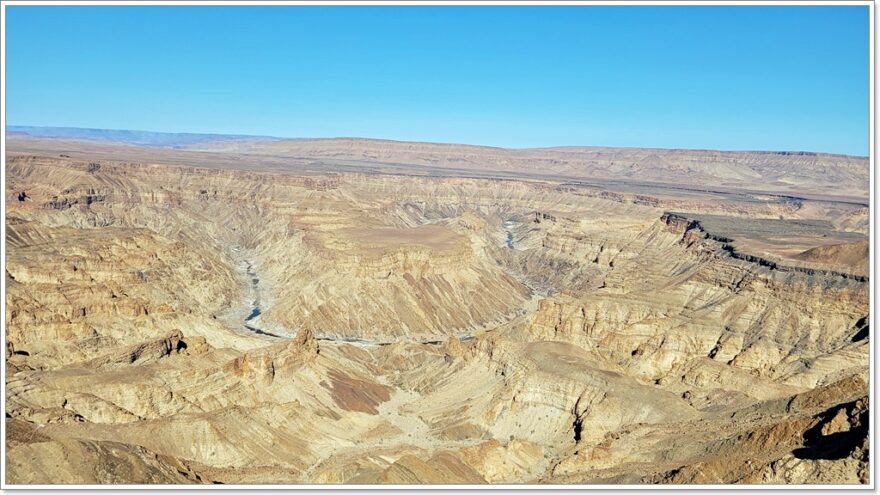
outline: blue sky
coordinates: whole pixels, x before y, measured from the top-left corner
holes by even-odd
[[[562,145],[588,145],[824,151],[863,155],[868,154],[869,28],[868,7],[575,7],[132,7],[7,6],[7,123],[11,125],[47,125],[180,132],[208,132],[303,137],[351,136],[522,147]]]

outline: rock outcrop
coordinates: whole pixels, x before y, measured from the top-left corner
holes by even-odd
[[[509,150],[355,140],[255,143],[252,156],[201,145],[201,151],[73,146],[62,153],[38,139],[7,155],[6,364],[7,482],[14,484],[51,483],[805,483],[866,484],[868,480],[869,290],[867,276],[867,213],[857,197],[867,197],[866,160],[853,157],[602,149]],[[689,181],[726,178],[727,186],[710,191],[685,181],[675,187],[642,184],[636,174],[673,181],[684,169]],[[824,170],[826,185],[794,198],[783,180],[812,185]],[[619,183],[580,183],[587,176],[628,179]]]

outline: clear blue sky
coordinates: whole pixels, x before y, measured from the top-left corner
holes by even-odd
[[[7,123],[181,132],[214,132],[300,137],[351,136],[509,146],[592,145],[824,151],[863,155],[868,154],[869,28],[868,7],[327,7],[91,7],[7,6]]]

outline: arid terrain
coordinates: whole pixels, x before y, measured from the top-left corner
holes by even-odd
[[[8,135],[5,172],[6,483],[15,484],[182,483],[265,484],[658,484],[864,484],[869,482],[869,159],[827,154],[594,148],[508,149],[359,139],[279,140],[218,138],[174,147]]]

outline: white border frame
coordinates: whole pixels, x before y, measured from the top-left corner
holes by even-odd
[[[0,370],[3,383],[0,389],[0,405],[4,418],[0,428],[3,439],[0,457],[0,491],[9,490],[124,490],[141,491],[164,490],[304,490],[312,491],[335,490],[467,490],[579,490],[602,491],[635,490],[756,490],[760,491],[781,490],[824,491],[836,490],[857,491],[874,490],[876,473],[874,460],[876,449],[874,430],[875,365],[875,290],[874,281],[877,232],[874,203],[876,190],[875,161],[875,22],[874,2],[870,0],[810,0],[790,1],[728,0],[710,1],[662,0],[652,1],[638,0],[626,1],[550,0],[546,1],[528,0],[477,0],[473,1],[453,0],[398,1],[384,0],[331,0],[275,1],[211,0],[205,1],[183,0],[170,1],[144,0],[111,0],[107,1],[85,0],[64,1],[54,0],[1,0],[0,5],[0,65],[2,76],[0,83],[0,99],[3,109],[2,133],[0,140],[3,168],[0,184],[5,195],[6,184],[6,6],[281,6],[547,6],[866,6],[869,10],[869,68],[870,84],[869,91],[870,235],[870,260],[869,303],[870,307],[869,364],[870,368],[869,403],[870,481],[868,485],[598,485],[357,485],[137,485],[16,485],[6,484],[5,365]],[[0,253],[4,273],[6,264],[6,241],[5,198],[0,208],[3,218]],[[1,322],[3,342],[6,341],[5,307],[6,284],[5,277],[0,278],[0,307],[5,319]]]

